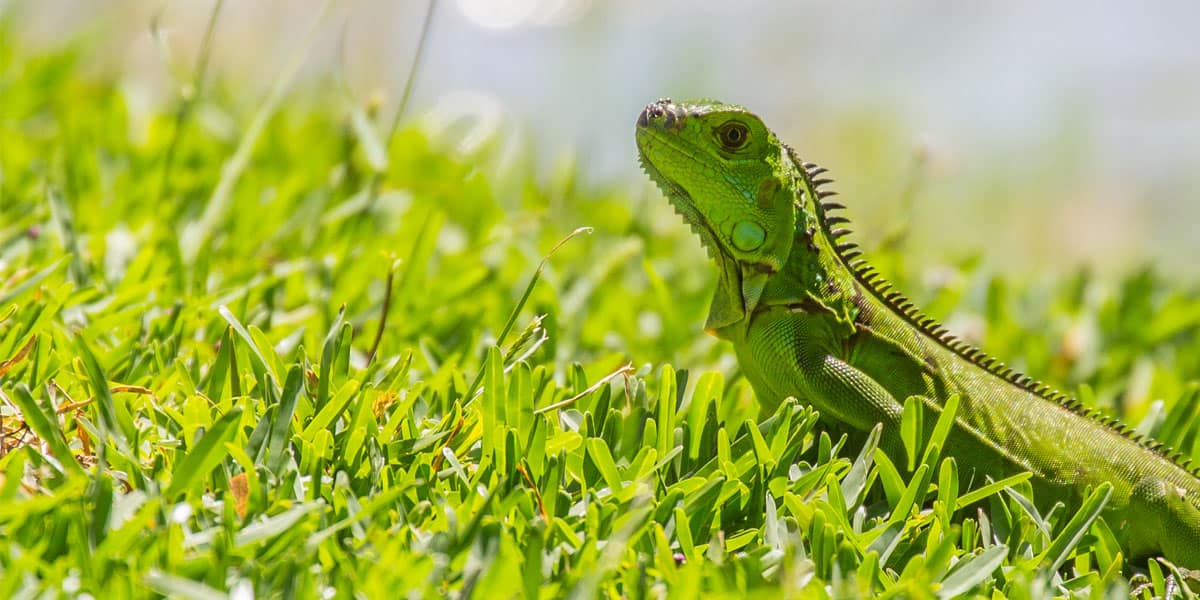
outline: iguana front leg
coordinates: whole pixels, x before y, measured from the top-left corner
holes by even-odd
[[[775,403],[789,396],[802,398],[813,404],[823,415],[861,431],[868,431],[878,423],[883,423],[886,440],[898,432],[902,406],[886,388],[866,373],[847,362],[848,352],[838,328],[844,329],[833,316],[792,310],[782,306],[760,310],[753,319],[743,340],[734,340],[739,359],[760,399]]]
[[[922,435],[928,435],[942,408],[941,400],[948,391],[929,387],[926,376],[928,367],[921,361],[892,342],[861,328],[851,331],[831,313],[798,311],[780,306],[761,309],[754,317],[743,339],[733,339],[741,363],[761,400],[773,405],[789,395],[801,398],[816,407],[823,416],[857,431],[867,432],[878,423],[884,424],[880,446],[894,461],[902,461],[906,455],[900,435],[902,400],[912,396],[920,397],[927,414]],[[960,468],[970,477],[997,477],[1028,470],[1036,476],[1045,476],[1038,466],[1021,459],[958,418],[945,441],[946,446],[972,450],[958,453]]]
[[[923,435],[928,435],[942,408],[938,399],[939,391],[928,387],[921,374],[927,369],[924,363],[887,340],[860,329],[847,336],[848,327],[831,313],[799,311],[780,306],[767,308],[756,313],[743,340],[733,340],[740,362],[761,400],[774,404],[791,395],[800,398],[816,407],[824,417],[858,432],[867,432],[878,423],[883,424],[880,446],[894,461],[902,461],[906,455],[900,433],[902,398],[920,397],[931,418],[925,421]],[[949,433],[946,444],[975,450],[969,455],[962,454],[959,466],[971,475],[997,477],[1024,469],[1039,474],[1036,466],[1028,464],[956,419],[956,426]]]

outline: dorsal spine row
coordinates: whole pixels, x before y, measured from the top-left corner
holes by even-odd
[[[820,224],[842,263],[865,288],[870,290],[888,307],[924,334],[971,363],[1013,385],[1110,429],[1200,478],[1200,470],[1179,452],[1151,438],[1140,435],[1124,424],[1085,405],[1076,399],[1011,368],[968,343],[959,340],[934,319],[925,315],[903,294],[897,290],[863,259],[857,244],[843,240],[851,231],[845,227],[850,221],[844,216],[830,214],[845,208],[843,204],[829,200],[836,192],[824,188],[834,180],[819,177],[828,170],[813,163],[801,161],[789,146],[787,151],[795,164],[801,167],[807,190],[814,194]]]

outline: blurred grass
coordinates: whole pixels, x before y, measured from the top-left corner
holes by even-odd
[[[222,211],[209,204],[254,117],[236,91],[217,82],[186,111],[133,112],[116,79],[77,70],[86,42],[31,54],[0,32],[0,574],[0,595],[219,597],[229,593],[296,596],[618,597],[788,595],[811,597],[956,595],[1123,594],[1128,574],[1102,521],[1092,521],[1103,490],[1077,513],[1032,511],[1025,483],[959,491],[955,463],[942,459],[937,440],[909,440],[921,462],[913,471],[822,433],[813,413],[791,402],[762,416],[726,349],[701,332],[713,275],[697,243],[648,184],[583,187],[570,156],[541,178],[527,153],[506,157],[499,137],[463,149],[461,127],[431,135],[420,118],[402,123],[390,141],[373,101],[336,94],[284,103],[266,120]],[[994,276],[971,257],[918,268],[906,263],[903,225],[868,254],[897,284],[966,339],[1197,456],[1187,382],[1200,376],[1200,299],[1194,286],[1145,269],[1113,282],[1082,272],[1014,281]],[[1152,563],[1141,595],[1166,593],[1159,563]],[[545,254],[567,235],[584,225],[593,229],[562,244],[533,281]]]

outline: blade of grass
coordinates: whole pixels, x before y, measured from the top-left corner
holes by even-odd
[[[21,411],[27,425],[37,436],[48,444],[52,453],[58,461],[69,474],[82,474],[83,470],[70,449],[62,430],[57,421],[57,416],[54,411],[46,410],[34,398],[25,384],[21,383],[14,387],[11,398],[6,396],[0,389],[0,399],[13,402]]]
[[[1087,497],[1079,509],[1049,546],[1040,556],[1038,561],[1046,572],[1054,572],[1058,570],[1083,538],[1093,521],[1097,519],[1109,500],[1113,490],[1112,484],[1108,482],[1103,482]]]
[[[61,257],[15,286],[0,295],[0,305],[7,304],[31,289],[51,275],[68,260],[68,257]]]
[[[581,227],[576,229],[556,243],[543,257],[526,287],[522,295],[510,313],[495,342],[495,346],[502,347],[507,337],[545,268],[551,256],[561,247],[575,237],[581,234],[591,234],[594,229],[590,227]],[[477,373],[465,396],[467,405],[473,401],[486,372],[485,368],[481,367]]]
[[[241,421],[242,408],[234,408],[220,417],[174,468],[170,485],[164,493],[164,498],[173,499],[197,486],[229,454],[223,445],[230,441],[237,432],[236,425]]]

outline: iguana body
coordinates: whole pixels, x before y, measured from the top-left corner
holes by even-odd
[[[950,394],[960,394],[960,404],[945,451],[969,472],[998,479],[1018,472],[1031,471],[1035,497],[1077,502],[1086,491],[1105,481],[1114,485],[1106,515],[1130,557],[1163,556],[1182,566],[1200,569],[1200,478],[1154,442],[1138,439],[1127,430],[1045,386],[1007,368],[955,338],[918,311],[859,258],[853,244],[842,243],[844,218],[832,214],[843,206],[829,201],[819,166],[802,162],[757,117],[740,107],[709,101],[675,103],[663,99],[646,107],[638,119],[636,136],[643,167],[698,235],[720,271],[706,329],[733,344],[739,363],[763,403],[776,403],[790,395],[812,404],[825,416],[861,432],[883,423],[882,448],[898,454],[902,401],[916,395],[936,414]]]

